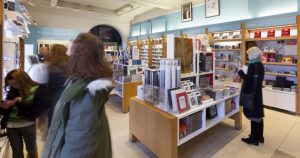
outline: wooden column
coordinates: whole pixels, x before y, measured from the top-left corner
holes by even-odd
[[[242,48],[241,54],[242,52],[242,65],[246,65],[246,33],[247,29],[246,31],[246,26],[245,22],[242,22],[241,27],[242,42],[242,46],[241,50]]]
[[[1,76],[0,87],[1,88],[0,92],[1,100],[3,95],[3,93],[2,95],[3,91],[3,65],[4,67],[3,62],[3,33],[4,17],[4,3],[5,2],[1,1],[0,6],[0,72]]]
[[[298,61],[297,66],[297,79],[298,83],[297,90],[296,105],[296,112],[299,116],[300,112],[300,102],[299,104],[300,96],[300,88],[299,84],[300,78],[299,71],[300,73],[300,65]],[[300,57],[300,15],[297,15],[296,19],[297,29],[297,58],[299,61]]]
[[[151,67],[152,65],[152,55],[153,51],[152,53],[153,49],[152,51],[153,43],[153,39],[149,37],[148,40],[148,67]]]
[[[20,44],[19,42],[20,52],[19,62],[20,68],[21,70],[25,70],[25,40],[22,38],[20,38]]]

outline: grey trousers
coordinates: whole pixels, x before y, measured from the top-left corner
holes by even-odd
[[[28,153],[27,157],[30,158],[35,158],[37,155],[36,133],[36,126],[35,124],[30,126],[19,128],[7,128],[7,134],[12,150],[13,158],[24,158],[23,147],[23,140],[24,140],[26,147],[27,153]]]

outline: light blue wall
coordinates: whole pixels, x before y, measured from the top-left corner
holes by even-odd
[[[241,21],[246,21],[248,26],[249,27],[268,26],[275,25],[288,24],[295,23],[295,17],[296,13],[300,7],[300,0],[220,0],[220,16],[206,18],[204,5],[200,6],[193,7],[193,20],[189,22],[181,22],[181,12],[176,12],[162,16],[151,19],[152,23],[152,33],[161,32],[165,32],[169,33],[171,31],[176,33],[174,34],[180,34],[180,32],[189,34],[193,34],[196,32],[203,32],[205,31],[189,30],[197,28],[203,30],[205,26],[209,26],[209,31],[213,32],[218,31],[230,30],[239,29]],[[141,23],[134,23],[131,28],[141,26]],[[131,37],[133,34],[136,36],[140,35],[140,32],[136,31],[131,33]],[[157,19],[164,19],[161,21],[157,23]],[[161,30],[156,32],[156,28],[160,28]],[[271,15],[276,15],[278,16],[265,17]],[[165,26],[165,31],[160,31],[164,29]]]
[[[151,32],[151,23],[147,21],[142,23],[141,24],[141,30],[140,35],[144,35],[152,33]]]
[[[152,25],[152,33],[154,33],[165,32],[166,30],[166,21],[165,17],[159,17],[155,19],[154,19],[151,21]]]
[[[297,0],[249,0],[249,6],[248,10],[249,14],[249,18],[263,17],[267,16],[276,15],[287,13],[295,12],[299,11],[298,10],[297,4],[298,6]]]
[[[30,31],[30,34],[26,40],[25,39],[26,44],[34,44],[34,53],[37,53],[37,44],[38,40],[56,40],[69,41],[70,39],[74,39],[80,32],[79,30],[71,29],[67,29],[55,28],[43,27],[31,26],[29,27]]]
[[[194,6],[192,14],[193,16],[193,20],[189,22],[181,22],[181,12],[177,12],[170,14],[166,16],[167,22],[167,30],[173,30],[192,27],[208,25],[217,23],[221,23],[226,22],[239,20],[246,19],[247,17],[248,4],[247,0],[220,0],[220,16],[213,17],[207,18],[205,16],[205,10],[204,5],[195,7]]]

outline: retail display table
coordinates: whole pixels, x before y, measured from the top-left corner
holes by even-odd
[[[242,110],[238,104],[239,96],[238,94],[234,94],[217,101],[208,102],[180,114],[175,114],[162,110],[159,108],[148,103],[137,97],[131,98],[129,128],[129,138],[131,142],[140,141],[159,157],[168,158],[177,158],[177,147],[181,145],[195,137],[205,131],[219,123],[226,118],[230,118],[234,120],[236,129],[242,129]],[[201,128],[198,129],[190,133],[184,137],[179,137],[179,125],[182,120],[197,113],[201,114],[202,119]],[[206,119],[206,110],[212,106],[216,107],[218,115],[211,119]],[[226,105],[229,99],[235,101],[234,109],[230,111],[226,110]]]

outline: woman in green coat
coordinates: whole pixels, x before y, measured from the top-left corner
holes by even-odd
[[[71,53],[68,70],[69,78],[65,85],[65,88],[58,101],[55,108],[52,122],[48,134],[43,155],[43,158],[112,158],[112,151],[109,127],[105,111],[105,104],[108,100],[112,85],[111,79],[112,75],[112,71],[108,64],[104,58],[104,49],[103,45],[97,37],[88,33],[80,33],[73,42],[71,49]]]

